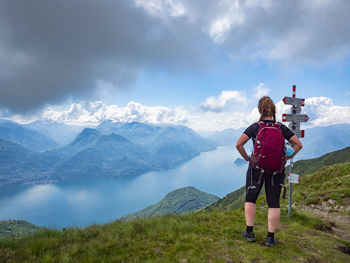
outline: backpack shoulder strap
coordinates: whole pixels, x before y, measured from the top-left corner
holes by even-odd
[[[264,121],[259,121],[258,123],[259,127],[259,131],[266,127],[271,126],[269,124],[262,122]]]
[[[260,121],[256,122],[259,126],[259,128],[266,125],[263,121]]]

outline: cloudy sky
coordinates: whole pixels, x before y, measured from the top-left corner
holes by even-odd
[[[243,127],[256,120],[258,114],[256,108],[258,98],[267,94],[277,103],[279,114],[289,110],[280,102],[284,96],[292,94],[292,85],[297,85],[297,97],[306,98],[305,112],[311,117],[308,126],[316,126],[343,123],[350,123],[350,8],[350,0],[215,0],[62,0],[58,1],[44,0],[23,1],[17,0],[0,0],[0,117],[24,123],[38,119],[53,120],[70,124],[95,125],[104,120],[183,124],[198,130],[217,130]]]

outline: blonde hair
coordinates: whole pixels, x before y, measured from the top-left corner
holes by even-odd
[[[260,118],[259,121],[263,120],[263,118],[272,116],[275,122],[276,120],[276,112],[275,105],[270,97],[266,96],[263,97],[259,99],[258,108],[260,114]]]

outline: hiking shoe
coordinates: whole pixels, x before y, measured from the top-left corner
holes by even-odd
[[[249,242],[254,242],[256,241],[255,234],[252,232],[243,231],[242,233],[242,237],[246,238]]]
[[[266,240],[265,245],[271,247],[276,246],[274,245],[278,245],[277,244],[276,240],[272,237],[266,237]]]

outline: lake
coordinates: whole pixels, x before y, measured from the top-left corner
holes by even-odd
[[[144,208],[159,201],[169,192],[185,186],[193,186],[200,190],[222,197],[244,185],[247,164],[239,166],[234,164],[235,159],[240,156],[234,147],[224,146],[212,151],[203,153],[174,169],[158,172],[149,172],[136,177],[130,178],[87,181],[81,181],[76,183],[18,186],[0,188],[0,220],[12,219],[25,220],[37,225],[53,228],[72,227],[84,227],[95,223],[102,224],[115,220],[124,215]]]

